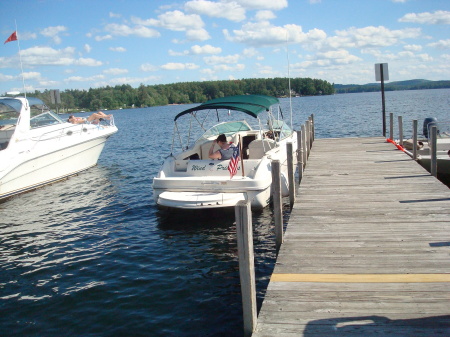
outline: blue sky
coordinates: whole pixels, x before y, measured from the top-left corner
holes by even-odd
[[[84,89],[125,84],[137,87],[141,84],[149,85],[193,81],[283,77],[291,76],[317,78],[340,84],[362,84],[375,82],[374,63],[389,63],[389,81],[415,79],[450,80],[450,1],[446,0],[191,0],[187,1],[173,0],[8,0],[0,3],[0,31],[4,42],[17,27],[26,88],[27,91],[51,89]],[[23,89],[17,41],[2,44],[0,56],[0,93]]]

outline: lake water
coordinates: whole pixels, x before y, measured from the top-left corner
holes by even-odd
[[[113,111],[119,132],[108,141],[97,166],[65,181],[10,199],[0,205],[0,332],[6,336],[243,336],[243,328],[236,239],[233,211],[169,212],[159,211],[153,200],[151,182],[163,159],[169,154],[173,117],[187,106],[167,106],[142,109]],[[329,96],[292,98],[294,125],[298,128],[311,113],[315,114],[316,138],[362,136],[382,136],[381,93],[360,93]],[[420,130],[424,117],[434,116],[441,120],[450,119],[450,89],[386,92],[386,112],[404,116],[405,136],[411,136],[412,119],[418,119]],[[253,214],[258,303],[260,307],[275,261],[275,241],[271,208]],[[289,114],[289,99],[282,99],[284,113]],[[290,215],[285,209],[285,220]]]

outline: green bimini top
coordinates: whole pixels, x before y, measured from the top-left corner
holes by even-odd
[[[196,111],[214,109],[221,109],[241,111],[257,119],[258,114],[264,111],[268,111],[272,105],[279,103],[278,99],[274,97],[262,95],[238,95],[236,96],[232,96],[213,99],[203,103],[198,106],[186,110],[179,113],[174,119],[176,121],[180,117],[186,114]]]

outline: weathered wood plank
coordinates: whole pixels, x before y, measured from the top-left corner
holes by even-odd
[[[406,275],[403,279],[415,279],[413,274],[425,274],[424,279],[450,273],[450,190],[403,153],[381,138],[349,138],[345,139],[321,139],[314,142],[288,223],[283,244],[273,274],[312,274],[316,282],[294,281],[290,282],[270,281],[259,316],[257,329],[253,336],[403,336],[450,335],[450,282],[424,282],[418,275],[414,282],[383,283],[384,274]],[[374,282],[342,282],[343,278],[336,277],[340,282],[322,282],[325,278],[322,274],[356,274],[362,279],[374,273]]]

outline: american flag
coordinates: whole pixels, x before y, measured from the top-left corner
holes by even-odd
[[[230,173],[230,180],[235,175],[237,171],[240,158],[239,143],[237,146],[233,147],[233,153],[228,166],[228,170]]]

